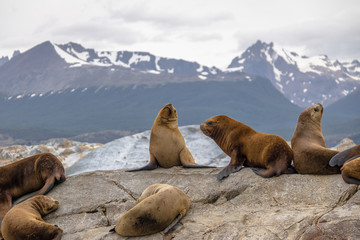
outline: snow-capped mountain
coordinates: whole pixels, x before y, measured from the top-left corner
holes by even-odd
[[[78,44],[70,43],[63,45],[58,45],[48,41],[34,47],[26,52],[16,55],[0,67],[0,93],[10,96],[15,96],[29,94],[42,94],[53,91],[62,91],[69,88],[108,87],[133,85],[144,84],[150,85],[177,82],[199,81],[211,79],[213,80],[222,79],[220,70],[214,67],[210,68],[199,64],[195,62],[191,62],[179,59],[171,59],[155,56],[149,53],[121,51],[117,52],[98,52],[92,49],[87,49]]]
[[[149,73],[157,74],[164,72],[173,74],[198,75],[200,79],[206,79],[206,76],[210,74],[214,75],[220,70],[214,67],[210,68],[199,64],[195,62],[191,62],[179,59],[171,59],[155,56],[147,52],[114,51],[96,51],[93,49],[87,49],[79,44],[71,42],[63,45],[59,44],[60,45],[53,44],[59,55],[65,59],[71,66],[69,67],[77,67],[83,65],[91,65],[108,67],[113,66],[121,66],[127,68],[137,69],[145,71]],[[61,51],[61,50],[65,51],[67,54]],[[70,55],[74,58],[72,58],[66,54]]]
[[[246,51],[239,56],[233,59],[227,70],[230,71],[239,71],[264,77],[270,79],[274,86],[280,91],[292,102],[300,106],[305,107],[318,102],[328,105],[348,95],[360,87],[360,63],[356,60],[350,63],[342,63],[336,60],[331,60],[325,55],[311,57],[301,56],[294,52],[276,46],[272,43],[268,44],[258,40],[254,45],[250,46]]]
[[[187,82],[209,80],[226,81],[228,72],[239,71],[245,74],[255,75],[268,78],[277,89],[293,103],[305,108],[314,103],[321,102],[326,106],[348,95],[360,87],[360,62],[356,60],[348,63],[342,63],[336,60],[331,60],[325,55],[310,57],[303,56],[274,45],[258,41],[239,56],[233,59],[227,69],[223,71],[215,67],[208,67],[195,62],[156,56],[150,53],[144,52],[116,51],[102,51],[86,48],[79,44],[71,42],[66,44],[56,44],[48,41],[38,45],[23,53],[15,51],[12,57],[1,57],[0,62],[0,93],[14,97],[29,94],[42,94],[53,91],[62,91],[69,88],[108,87],[145,84],[150,85],[174,82]]]

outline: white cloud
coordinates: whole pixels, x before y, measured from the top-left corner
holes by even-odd
[[[258,39],[288,47],[292,50],[302,50],[309,55],[326,54],[330,57],[342,60],[360,58],[360,26],[357,19],[360,14],[360,2],[356,0],[305,0],[296,2],[285,0],[224,0],[220,1],[202,0],[150,0],[109,0],[99,1],[95,0],[59,1],[37,0],[32,1],[22,0],[0,0],[0,55],[10,55],[15,48],[24,51],[46,40],[50,40],[56,43],[78,42],[88,48],[95,48],[101,50],[122,50],[145,51],[166,57],[182,58],[208,65],[227,66],[233,58],[238,55]]]

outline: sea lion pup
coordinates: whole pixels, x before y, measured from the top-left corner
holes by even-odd
[[[329,163],[330,166],[337,166],[341,167],[341,171],[344,181],[350,184],[356,184],[360,185],[360,145],[358,145],[351,148],[338,153],[333,157],[331,159]]]
[[[39,195],[31,198],[15,206],[7,212],[3,220],[1,228],[2,233],[5,240],[61,240],[62,230],[58,227],[45,222],[42,217],[57,209],[59,205],[59,202],[52,198],[48,196],[43,195]]]
[[[170,168],[174,166],[182,166],[185,168],[211,168],[211,166],[205,166],[196,164],[192,155],[188,148],[186,147],[184,138],[178,128],[178,123],[177,112],[175,108],[172,104],[166,104],[159,112],[154,122],[151,130],[149,152],[150,150],[150,162],[145,166],[137,169],[127,170],[127,172],[146,170],[151,170],[155,169],[159,166],[165,168]]]
[[[13,200],[26,194],[31,193],[26,199],[36,195],[40,195],[45,194],[52,189],[56,182],[60,183],[66,180],[64,166],[53,154],[47,153],[43,153],[41,154],[35,155],[18,161],[0,168],[0,228],[1,226],[1,222],[7,211],[11,208]]]
[[[306,109],[299,115],[295,131],[291,140],[291,144],[294,154],[294,166],[298,173],[303,174],[318,174],[322,175],[329,174],[335,174],[340,173],[339,167],[331,167],[329,164],[330,159],[339,152],[326,148],[326,147],[321,128],[321,120],[324,108],[320,103],[318,103]]]
[[[180,189],[167,184],[154,184],[145,189],[139,199],[139,203],[123,215],[118,221],[114,229],[111,229],[110,232],[116,231],[119,235],[128,237],[133,236],[142,236],[156,233],[164,230],[165,234],[185,216],[190,206],[190,201],[186,194]]]
[[[294,169],[291,168],[291,162],[293,158],[292,150],[283,138],[276,135],[261,133],[256,131],[250,127],[225,115],[219,115],[210,118],[200,126],[201,131],[207,136],[213,139],[217,144],[231,159],[230,164],[226,167],[218,174],[217,179],[221,180],[231,174],[240,170],[245,166],[252,167],[255,173],[265,178],[275,176],[275,175],[295,173]]]

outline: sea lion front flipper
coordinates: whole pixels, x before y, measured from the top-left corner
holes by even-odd
[[[353,178],[346,176],[343,174],[342,173],[342,177],[345,182],[349,184],[355,184],[360,185],[360,180],[355,178]]]
[[[55,177],[51,177],[46,180],[44,185],[41,189],[37,191],[24,196],[23,197],[16,200],[14,204],[18,204],[32,197],[39,195],[45,195],[47,193],[54,187],[55,183]]]
[[[224,178],[228,177],[230,174],[241,170],[241,169],[245,167],[243,166],[245,159],[242,158],[238,159],[237,152],[237,150],[232,150],[231,154],[230,155],[231,159],[229,165],[226,167],[218,174],[217,179],[219,181],[220,181]]]
[[[332,167],[336,166],[340,166],[340,167],[346,162],[355,156],[360,156],[360,145],[358,145],[353,147],[338,153],[331,158],[329,162],[329,165]]]
[[[154,155],[150,153],[150,162],[146,165],[140,168],[134,169],[126,170],[126,172],[133,172],[147,170],[152,170],[156,169],[159,165]]]
[[[163,229],[163,233],[166,234],[183,218],[183,215],[180,213],[173,221],[164,231]]]

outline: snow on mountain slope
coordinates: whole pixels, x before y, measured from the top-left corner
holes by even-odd
[[[149,160],[149,150],[150,130],[137,134],[121,138],[106,144],[98,148],[90,153],[72,166],[66,170],[68,175],[73,175],[85,172],[100,170],[111,170],[127,168],[136,168],[147,164]],[[213,140],[203,134],[200,130],[198,125],[192,125],[179,128],[185,139],[186,144],[193,156],[196,163],[204,165],[209,165],[221,167],[226,165],[229,163],[230,159],[216,144]]]
[[[221,70],[214,67],[210,68],[199,64],[195,62],[190,62],[179,59],[171,59],[155,56],[149,53],[145,52],[115,51],[96,51],[93,49],[87,49],[79,44],[70,42],[70,43],[60,45],[53,44],[60,56],[73,67],[79,67],[86,64],[105,67],[114,66],[118,66],[142,70],[148,73],[157,74],[162,72],[174,74],[198,74],[198,77],[203,80],[207,78],[206,76],[210,74],[214,75]],[[60,48],[62,52],[58,51]],[[72,58],[68,57],[72,55]]]
[[[230,71],[239,71],[264,77],[270,79],[275,87],[280,91],[292,102],[300,106],[305,107],[318,102],[328,105],[356,90],[360,85],[360,64],[357,60],[350,63],[340,63],[339,61],[330,59],[325,55],[315,56],[311,57],[301,56],[296,53],[274,45],[273,43],[268,44],[258,40],[254,45],[250,46],[242,55],[233,59],[227,70]]]
[[[18,160],[38,154],[43,153],[49,152],[57,156],[62,162],[65,168],[70,166],[89,153],[103,144],[72,141],[67,139],[60,138],[58,139],[51,139],[44,142],[38,145],[16,145],[5,147],[0,147],[0,166],[8,164]]]

